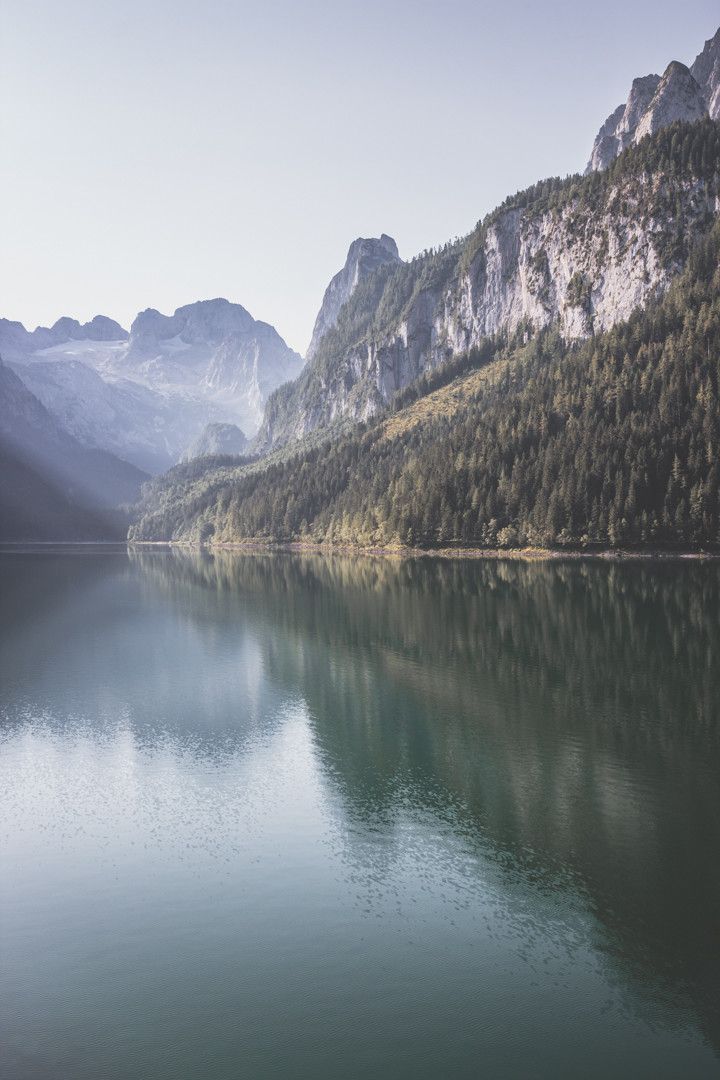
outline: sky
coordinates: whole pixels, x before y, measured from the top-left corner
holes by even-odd
[[[662,71],[673,58],[690,63],[720,23],[717,0],[487,3],[468,0],[318,0],[287,2],[126,0],[0,0],[0,314],[33,328],[69,314],[84,321],[100,312],[128,326],[137,312],[151,306],[167,313],[188,302],[220,296],[244,305],[254,316],[274,324],[290,345],[304,353],[325,287],[356,236],[393,235],[404,258],[463,234],[506,196],[545,176],[582,171],[599,125],[627,95],[633,76]]]

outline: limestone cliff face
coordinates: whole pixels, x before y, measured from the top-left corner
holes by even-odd
[[[311,341],[305,359],[310,360],[316,354],[319,343],[326,332],[335,325],[341,308],[352,295],[360,282],[380,266],[387,263],[400,262],[397,246],[393,238],[384,233],[378,238],[358,238],[350,246],[344,266],[332,279],[325,292],[322,303],[315,322]]]
[[[707,106],[701,89],[688,68],[675,60],[667,68],[648,107],[638,123],[634,137],[636,143],[645,137],[677,121],[694,122],[707,115]]]
[[[674,60],[662,76],[650,75],[635,79],[625,107],[619,106],[602,127],[595,141],[585,173],[605,168],[628,146],[635,145],[643,138],[676,121],[694,122],[708,115],[708,106],[702,89],[688,67]]]
[[[662,77],[652,74],[634,80],[625,106],[619,105],[601,127],[595,139],[586,172],[605,169],[628,146],[635,145],[643,138],[678,120],[692,122],[707,116],[713,119],[720,119],[720,29],[708,41],[689,69],[677,60],[670,63]]]
[[[289,348],[274,328],[268,324],[253,320],[246,330],[236,330],[225,335],[212,353],[203,384],[209,392],[234,403],[239,415],[256,417],[255,428],[261,417],[264,404],[270,393],[278,386],[296,377],[302,366],[302,358]]]
[[[614,184],[596,206],[570,200],[560,209],[512,208],[496,215],[469,263],[460,258],[447,283],[417,288],[393,328],[377,338],[371,334],[361,343],[331,358],[320,355],[321,364],[310,363],[299,380],[270,398],[255,448],[262,451],[300,438],[343,417],[364,420],[425,371],[467,351],[498,331],[535,330],[554,324],[566,339],[578,339],[609,328],[664,290],[680,266],[672,245],[672,208],[681,205],[687,241],[720,211],[716,183],[645,176]]]
[[[660,82],[660,77],[655,74],[634,79],[626,105],[620,106],[610,115],[601,128],[596,138],[586,172],[607,168],[623,149],[632,144],[637,127],[649,105]]]
[[[720,119],[720,28],[714,36],[706,42],[703,49],[694,62],[690,70],[694,78],[702,90],[710,117],[715,120]]]

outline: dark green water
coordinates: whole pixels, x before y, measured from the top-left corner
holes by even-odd
[[[0,765],[0,1076],[9,1080],[229,1080],[237,1078],[713,1078],[720,1073],[720,566],[691,564],[639,565],[410,562],[268,555],[202,555],[107,550],[1,554]]]

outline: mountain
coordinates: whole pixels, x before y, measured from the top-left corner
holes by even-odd
[[[199,429],[205,421],[207,410],[201,403],[160,393],[128,378],[118,378],[115,382],[101,376],[98,371],[77,359],[65,347],[59,356],[53,349],[43,358],[10,365],[26,386],[56,418],[64,428],[86,447],[102,448],[122,457],[144,471],[156,473],[166,470],[176,461],[188,433]]]
[[[336,324],[341,308],[350,298],[359,284],[370,274],[381,266],[401,262],[397,247],[393,238],[384,233],[378,238],[357,238],[350,246],[344,266],[332,279],[325,292],[322,303],[315,322],[311,341],[306,354],[306,360],[311,360],[316,353],[322,337]]]
[[[711,119],[720,120],[720,28],[712,38],[706,41],[702,51],[695,60],[690,70],[693,76],[702,89]]]
[[[0,352],[6,360],[21,360],[31,353],[69,342],[87,341],[104,342],[113,342],[126,341],[129,334],[118,323],[106,316],[96,315],[93,319],[82,325],[76,320],[68,317],[62,317],[55,322],[52,327],[38,327],[30,333],[20,322],[13,322],[4,318],[0,319]]]
[[[255,431],[261,418],[263,404],[271,390],[299,373],[303,363],[299,354],[290,349],[272,326],[256,320],[241,306],[221,298],[192,304],[177,309],[173,316],[164,316],[152,308],[140,313],[132,323],[128,347],[124,354],[116,358],[114,370],[163,393],[183,393],[204,399],[229,422],[233,419]]]
[[[209,467],[205,473],[156,479],[147,489],[142,515],[129,534],[137,540],[292,541],[337,544],[482,547],[621,545],[716,546],[720,543],[720,469],[717,456],[720,423],[720,222],[716,220],[697,240],[683,270],[666,292],[616,326],[583,341],[565,341],[556,326],[527,338],[523,331],[486,340],[483,346],[422,377],[397,398],[392,409],[342,434],[326,432],[322,442],[233,469]],[[720,145],[716,140],[714,166],[720,165]]]
[[[639,146],[630,147],[609,169],[582,177],[545,181],[507,200],[465,239],[425,253],[407,263],[386,263],[365,277],[342,308],[335,324],[320,340],[315,355],[295,382],[280,388],[269,399],[254,449],[262,453],[297,440],[342,419],[367,420],[390,402],[395,394],[423,374],[479,346],[486,337],[523,328],[528,334],[553,325],[570,341],[607,330],[664,290],[683,265],[695,237],[705,231],[718,209],[718,125],[707,119],[695,125],[666,127]]]
[[[171,467],[209,422],[237,423],[250,432],[256,432],[268,394],[301,371],[302,357],[288,347],[272,325],[255,320],[242,306],[218,299],[186,305],[168,316],[149,308],[134,319],[129,334],[113,321],[99,315],[82,327],[76,320],[62,318],[52,327],[29,332],[20,324],[0,319],[0,347],[25,383],[83,445],[106,449],[155,473]]]
[[[232,424],[216,424],[207,425],[200,434],[190,445],[181,458],[181,464],[200,458],[211,456],[236,456],[242,454],[247,448],[247,438],[240,428]]]
[[[677,61],[669,63],[662,77],[652,74],[633,80],[627,104],[618,106],[601,127],[595,140],[586,172],[605,169],[628,146],[635,145],[643,138],[676,121],[694,122],[707,116],[720,120],[720,30],[708,41],[690,68]]]
[[[141,485],[148,478],[146,473],[104,451],[86,449],[65,431],[9,367],[0,361],[0,538],[4,540],[71,539],[122,539],[127,528],[127,515],[117,508],[137,501]]]

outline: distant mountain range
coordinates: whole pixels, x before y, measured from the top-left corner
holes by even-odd
[[[168,317],[150,308],[136,316],[129,333],[112,320],[100,315],[82,327],[75,319],[62,318],[51,327],[28,332],[20,323],[0,319],[0,355],[52,414],[82,445],[106,449],[150,472],[158,472],[173,466],[209,422],[237,423],[252,435],[258,428],[267,396],[278,386],[300,373],[303,358],[289,348],[271,325],[255,320],[242,306],[218,299],[187,305]]]

